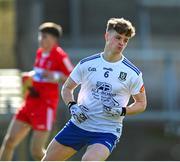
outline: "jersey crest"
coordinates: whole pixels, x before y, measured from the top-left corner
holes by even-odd
[[[126,81],[127,73],[123,72],[120,72],[118,79],[121,81]]]

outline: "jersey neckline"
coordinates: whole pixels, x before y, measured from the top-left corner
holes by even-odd
[[[116,65],[120,63],[124,60],[124,56],[122,54],[122,58],[119,60],[115,62],[110,62],[105,60],[102,55],[103,55],[104,52],[102,52],[100,53],[101,59],[104,63],[112,65]]]

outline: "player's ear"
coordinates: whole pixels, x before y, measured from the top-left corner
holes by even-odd
[[[108,40],[108,37],[109,33],[107,31],[104,36],[106,41]]]

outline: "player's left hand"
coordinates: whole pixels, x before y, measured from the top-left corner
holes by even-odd
[[[126,112],[126,108],[122,107],[109,107],[105,106],[104,105],[103,110],[106,114],[107,116],[112,117],[116,117],[125,116]]]

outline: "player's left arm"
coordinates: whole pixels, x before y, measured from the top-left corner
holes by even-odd
[[[140,113],[144,111],[145,111],[147,104],[147,102],[145,90],[144,91],[137,94],[136,95],[132,95],[132,96],[134,100],[134,102],[128,106],[126,108],[126,115],[132,115]]]

